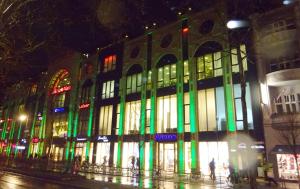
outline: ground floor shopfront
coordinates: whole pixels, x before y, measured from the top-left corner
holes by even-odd
[[[139,169],[142,163],[144,166],[145,174],[148,175],[151,169],[150,167],[153,162],[155,170],[159,169],[163,174],[173,174],[178,172],[179,161],[178,160],[178,155],[179,151],[177,141],[172,142],[155,142],[155,149],[153,154],[151,154],[150,146],[150,142],[145,142],[143,146],[138,142],[122,142],[121,159],[121,167],[124,169]],[[204,141],[198,143],[198,150],[197,159],[199,167],[199,171],[204,175],[209,175],[210,173],[209,163],[214,159],[216,169],[215,170],[216,176],[227,176],[229,173],[228,167],[231,160],[231,154],[228,142],[224,141]],[[118,149],[118,142],[96,142],[98,143],[93,145],[98,147],[94,151],[95,153],[93,157],[96,164],[117,167]],[[191,163],[192,161],[191,154],[191,142],[184,142],[184,161],[185,173],[192,173]],[[236,152],[235,155],[239,171],[245,169],[247,162],[247,160],[243,153]],[[257,160],[263,159],[263,152],[256,152],[255,154]],[[140,162],[140,155],[141,148],[144,152],[144,163]]]
[[[292,152],[293,147],[285,145],[276,145],[273,149],[269,157],[271,164],[272,162],[273,168],[274,176],[279,179],[290,180],[298,180],[298,169],[300,172],[300,146],[298,145],[294,147],[297,153],[297,160],[296,162],[295,156]],[[297,164],[298,161],[298,166]]]

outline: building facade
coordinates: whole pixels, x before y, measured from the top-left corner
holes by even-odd
[[[2,130],[1,141],[1,155],[14,157],[46,156],[55,161],[70,161],[79,156],[81,160],[112,167],[139,169],[147,175],[158,169],[165,174],[203,173],[209,175],[209,162],[214,159],[216,166],[216,174],[223,176],[228,174],[226,169],[230,162],[236,165],[236,169],[243,170],[249,165],[245,154],[253,153],[255,161],[263,159],[264,140],[261,107],[260,89],[257,77],[256,66],[250,58],[254,54],[250,31],[229,31],[226,27],[227,14],[223,6],[218,6],[190,16],[183,16],[176,22],[156,30],[150,30],[144,35],[132,40],[126,40],[101,49],[91,55],[81,55],[77,53],[68,53],[62,58],[50,65],[48,71],[39,82],[28,85],[12,86],[17,91],[7,93],[8,100],[3,106],[1,126]],[[31,93],[25,94],[19,92],[30,88]],[[245,138],[251,139],[251,145]]]
[[[272,162],[275,177],[290,180],[297,180],[297,168],[300,169],[300,150],[299,146],[300,142],[300,132],[299,134],[300,119],[299,115],[300,109],[300,79],[299,75],[300,67],[300,37],[300,16],[299,12],[300,8],[298,1],[289,5],[274,10],[264,14],[257,14],[252,17],[254,31],[255,45],[258,69],[259,81],[261,89],[261,103],[264,117],[263,121],[264,125],[266,150],[266,155],[269,161]],[[295,160],[295,154],[298,154],[298,166]]]

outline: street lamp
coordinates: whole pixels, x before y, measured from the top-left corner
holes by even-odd
[[[248,122],[247,113],[246,94],[246,81],[243,64],[243,60],[246,56],[242,58],[241,55],[241,51],[239,45],[237,48],[237,59],[239,67],[240,78],[241,92],[242,115],[243,119],[243,126],[245,131],[249,133]],[[249,28],[249,23],[247,20],[237,19],[235,20],[229,20],[226,25],[228,29],[234,31],[238,31],[247,28]],[[256,188],[256,178],[254,173],[253,168],[251,168],[247,167],[247,172],[249,179],[250,187],[253,188],[251,189]],[[246,162],[248,162],[248,159],[247,155],[245,156]]]
[[[19,121],[21,121],[22,122],[26,120],[27,119],[27,115],[23,114],[22,114],[18,117]]]

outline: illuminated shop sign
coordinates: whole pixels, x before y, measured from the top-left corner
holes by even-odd
[[[16,149],[20,150],[24,150],[25,148],[25,146],[17,145],[16,144]]]
[[[35,137],[33,138],[32,139],[32,143],[38,143],[39,142],[39,138]]]
[[[159,142],[170,141],[176,141],[177,139],[177,135],[175,134],[155,134],[155,140]]]
[[[63,107],[57,107],[59,108],[55,108],[53,109],[54,113],[58,113],[65,112],[65,108]]]
[[[79,109],[85,109],[89,107],[91,105],[88,103],[83,103],[85,104],[81,104],[79,107]]]
[[[109,142],[109,140],[107,136],[98,136],[97,139],[97,141],[102,142]]]
[[[76,138],[76,141],[86,141],[88,139],[86,138]]]
[[[56,94],[62,93],[67,91],[71,90],[71,86],[69,85],[59,88],[54,88],[52,92],[53,95]]]

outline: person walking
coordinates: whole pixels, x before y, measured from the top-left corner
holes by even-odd
[[[210,163],[209,162],[210,173],[210,177],[213,181],[214,180],[216,179],[215,172],[215,164],[214,157]]]

